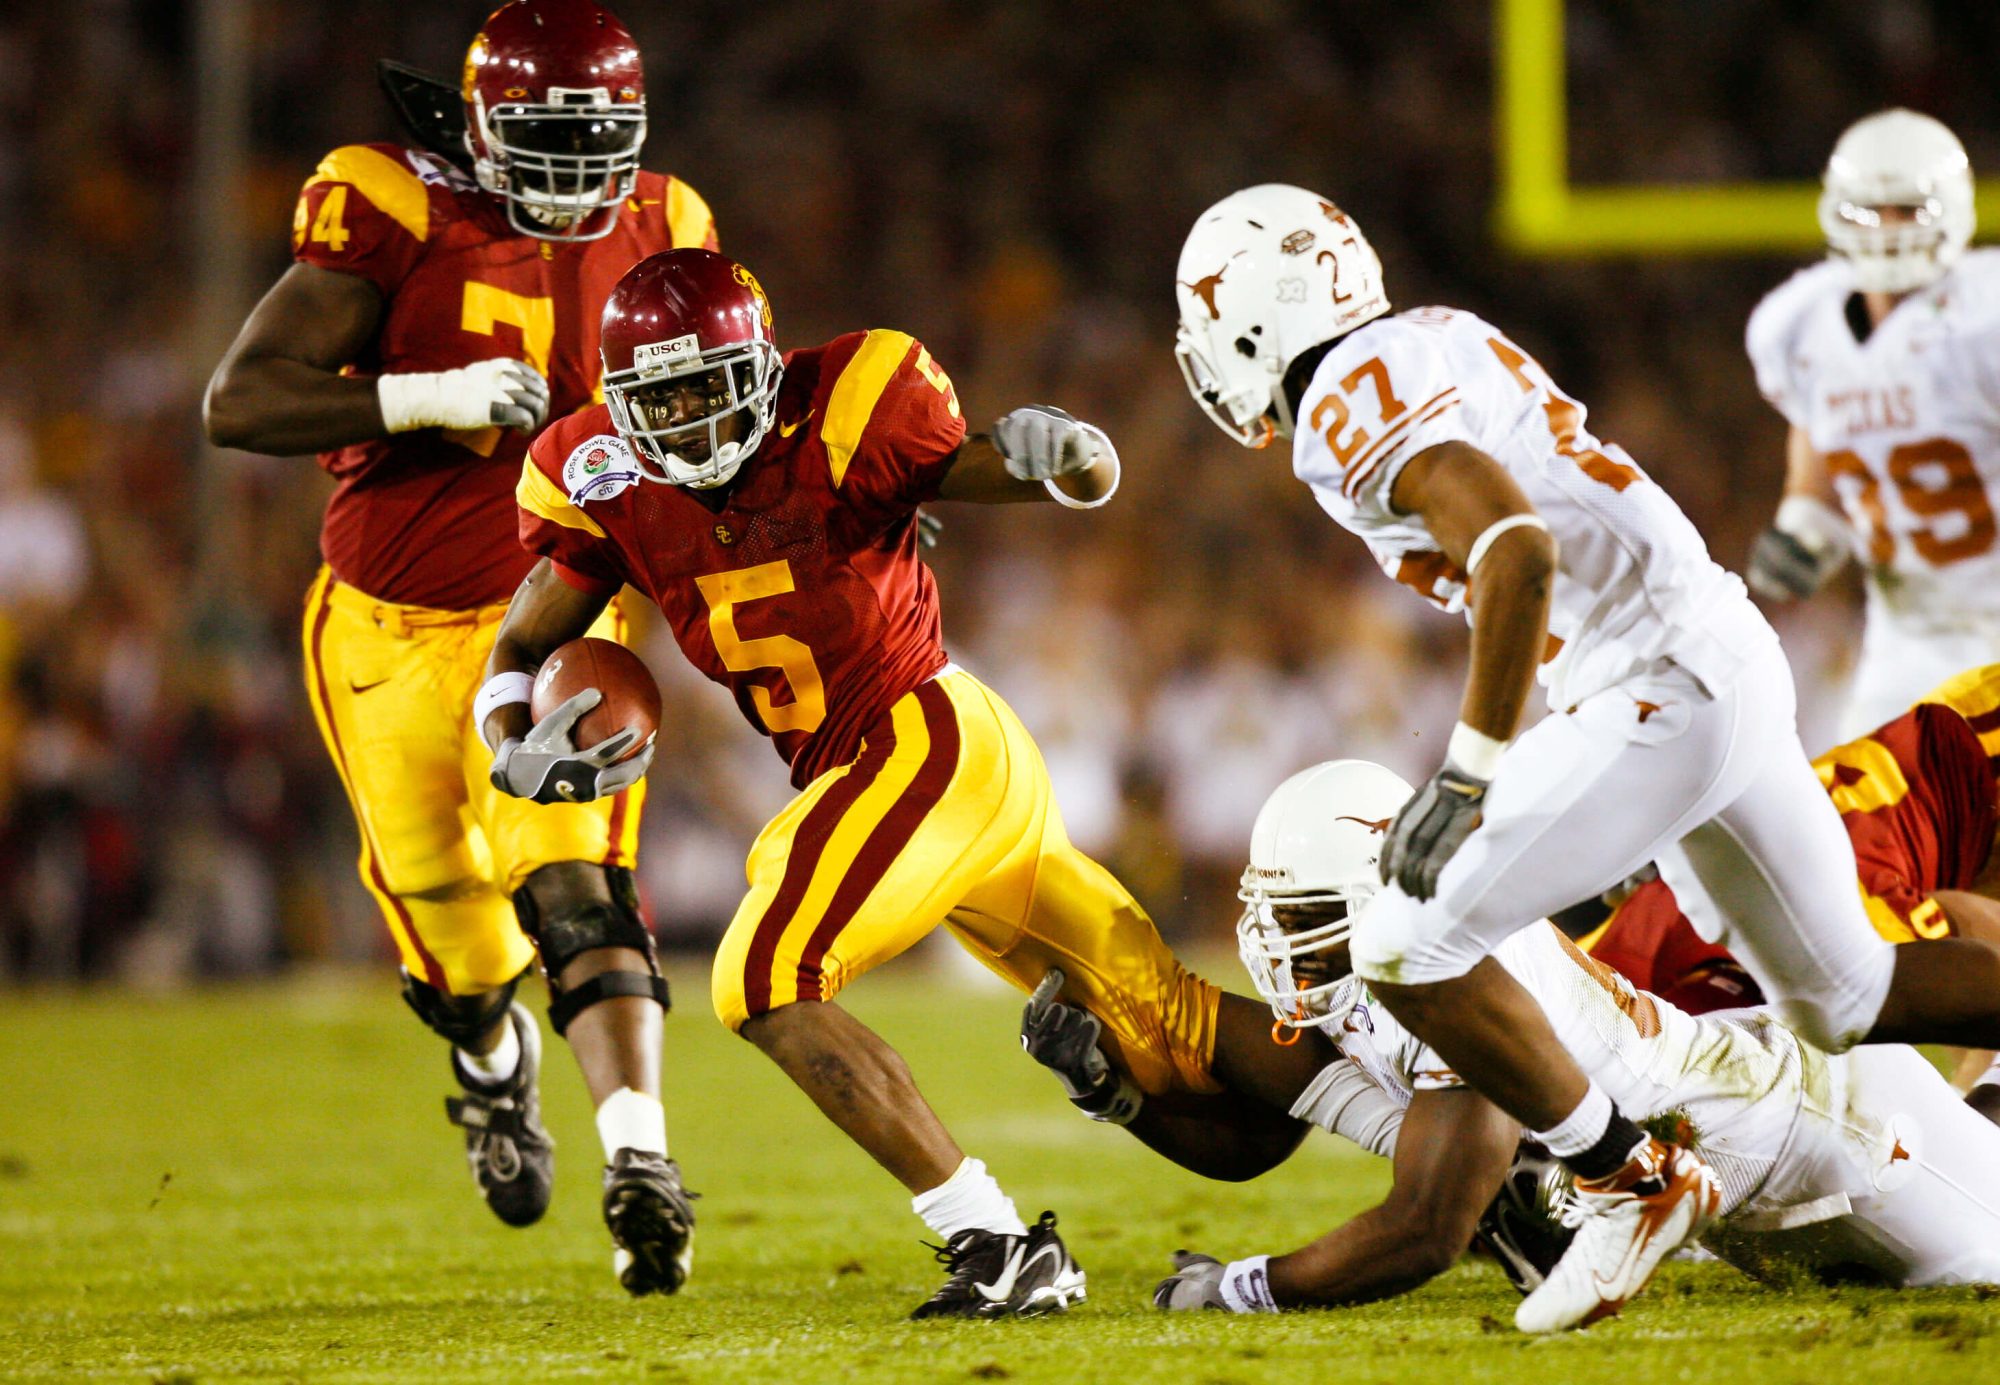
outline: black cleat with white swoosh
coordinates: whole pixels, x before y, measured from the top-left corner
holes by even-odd
[[[940,1263],[947,1265],[947,1280],[934,1295],[911,1314],[912,1319],[950,1317],[980,1319],[1038,1316],[1062,1311],[1085,1298],[1085,1274],[1068,1253],[1056,1230],[1056,1215],[1046,1210],[1024,1236],[975,1229],[961,1232],[942,1247],[932,1246]]]

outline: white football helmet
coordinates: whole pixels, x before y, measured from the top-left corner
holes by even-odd
[[[1245,447],[1264,447],[1276,435],[1290,437],[1293,423],[1279,384],[1295,358],[1310,347],[1332,340],[1389,311],[1380,261],[1356,224],[1331,201],[1298,187],[1268,183],[1233,193],[1201,215],[1184,244],[1176,276],[1180,323],[1176,351],[1188,388],[1210,419]]]
[[[1906,109],[1892,108],[1858,120],[1840,136],[1826,166],[1818,217],[1832,251],[1852,264],[1856,286],[1863,291],[1902,293],[1922,288],[1944,275],[1969,243],[1975,226],[1973,181],[1966,152],[1957,137],[1937,119]],[[1903,215],[1884,216],[1892,208]]]
[[[1320,763],[1289,778],[1267,799],[1253,826],[1250,860],[1242,876],[1239,897],[1247,906],[1237,926],[1239,954],[1257,990],[1281,1022],[1292,1027],[1321,1027],[1343,1021],[1360,997],[1361,982],[1350,975],[1303,986],[1294,978],[1294,961],[1347,943],[1355,916],[1382,887],[1378,862],[1389,824],[1414,790],[1389,768],[1363,760],[1339,760]],[[1273,913],[1275,906],[1335,903],[1347,906],[1340,919],[1288,934]]]

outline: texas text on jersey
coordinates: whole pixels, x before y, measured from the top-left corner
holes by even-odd
[[[364,277],[380,291],[384,306],[375,342],[352,369],[363,374],[442,371],[497,357],[524,359],[549,381],[552,417],[580,408],[597,395],[599,308],[622,272],[645,255],[675,246],[716,244],[713,218],[699,194],[673,177],[641,171],[608,236],[561,244],[520,234],[508,222],[505,206],[435,155],[391,144],[344,145],[327,155],[303,188],[294,217],[293,254],[302,262]],[[514,541],[513,493],[526,440],[510,429],[425,429],[373,438],[321,455],[320,462],[339,482],[322,522],[322,553],[340,581],[379,599],[454,611],[505,602],[533,561]]]
[[[874,330],[787,354],[773,429],[749,461],[720,511],[712,511],[681,486],[642,483],[635,459],[602,404],[556,423],[537,440],[519,477],[520,541],[583,591],[613,590],[628,582],[658,603],[690,663],[732,691],[746,719],[775,742],[797,788],[856,757],[862,736],[895,701],[945,668],[935,581],[917,555],[916,506],[934,498],[966,430],[953,386],[920,344],[901,332]],[[810,646],[781,631],[811,631]]]

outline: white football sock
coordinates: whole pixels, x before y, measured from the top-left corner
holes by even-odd
[[[458,1052],[458,1060],[463,1072],[485,1086],[497,1086],[511,1080],[518,1071],[522,1050],[517,1029],[510,1016],[503,1025],[500,1040],[490,1053],[483,1055],[471,1053],[461,1048]]]
[[[1583,1098],[1575,1109],[1555,1127],[1547,1131],[1534,1132],[1535,1139],[1558,1159],[1571,1158],[1589,1151],[1605,1136],[1616,1110],[1609,1097],[1595,1082],[1591,1081]]]
[[[613,1093],[598,1107],[595,1119],[607,1162],[611,1162],[618,1150],[630,1148],[665,1156],[667,1152],[666,1127],[663,1105],[659,1099],[627,1087],[622,1087]]]
[[[965,1230],[974,1229],[1014,1235],[1026,1235],[1026,1229],[1011,1198],[1007,1196],[979,1159],[966,1157],[946,1182],[912,1198],[912,1210],[945,1242]]]

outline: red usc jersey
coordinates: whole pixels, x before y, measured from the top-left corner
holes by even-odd
[[[1813,762],[1822,784],[1841,815],[1855,852],[1859,888],[1873,925],[1891,941],[1943,937],[1950,926],[1934,896],[1937,890],[1969,888],[1978,880],[1993,852],[2000,787],[2000,664],[1969,671],[1940,687],[1907,712],[1867,736],[1827,751]],[[1643,886],[1616,911],[1588,949],[1645,989],[1668,995],[1678,986],[1695,985],[1729,960],[1726,950],[1699,939],[1662,881]]]
[[[608,592],[627,582],[658,603],[686,656],[704,675],[730,688],[747,720],[774,740],[797,788],[856,757],[865,731],[899,699],[946,666],[932,572],[918,559],[914,509],[935,497],[966,430],[952,385],[922,346],[901,332],[876,330],[787,354],[774,426],[739,473],[721,510],[711,511],[688,489],[644,481],[601,404],[553,424],[534,442],[518,488],[521,545],[552,560],[565,579],[584,590]]]
[[[598,328],[603,302],[625,270],[644,256],[677,246],[716,246],[714,223],[702,198],[676,178],[641,172],[610,236],[576,244],[546,242],[512,232],[500,203],[432,154],[388,144],[338,147],[323,160],[302,191],[294,218],[293,247],[297,260],[367,278],[382,293],[384,308],[376,339],[352,368],[362,374],[440,371],[503,355],[526,360],[549,378],[552,418],[574,411],[598,397]],[[516,541],[513,495],[527,441],[517,432],[488,428],[468,431],[427,429],[368,440],[321,456],[320,462],[338,481],[322,527],[322,552],[339,580],[384,600],[460,611],[507,600],[532,562]]]

